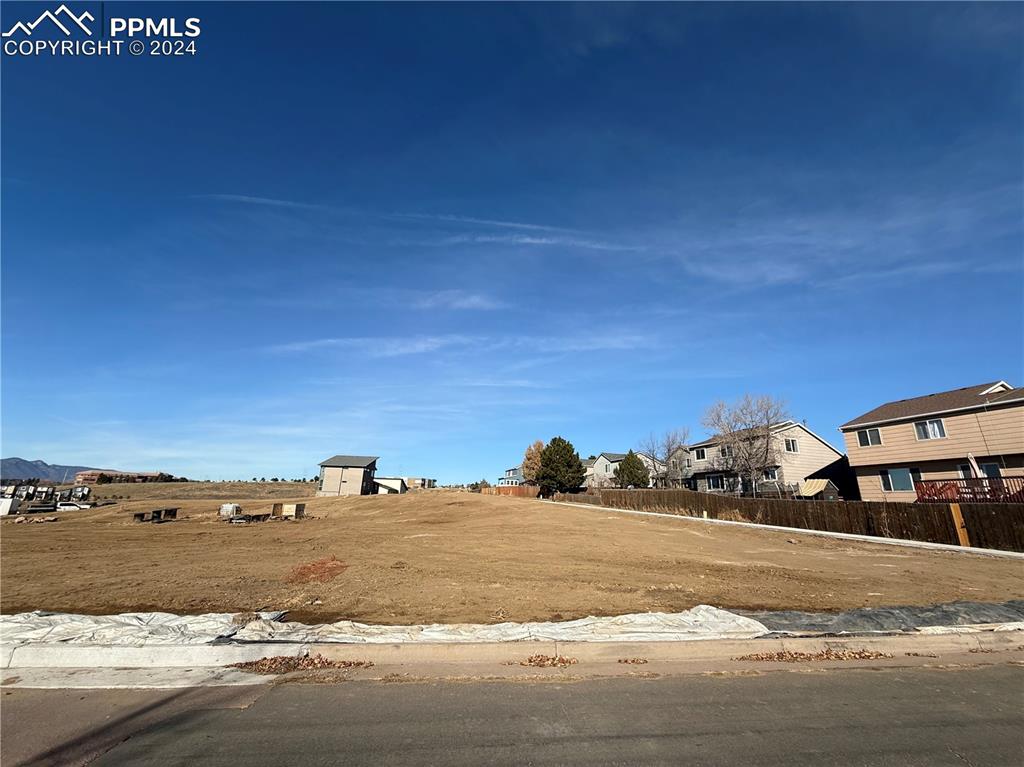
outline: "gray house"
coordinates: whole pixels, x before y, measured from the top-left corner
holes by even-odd
[[[365,495],[376,494],[377,488],[374,479],[378,457],[367,456],[336,455],[321,462],[317,496]]]

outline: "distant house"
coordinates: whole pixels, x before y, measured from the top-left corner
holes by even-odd
[[[374,482],[377,487],[377,494],[403,494],[407,492],[409,488],[404,478],[400,477],[375,477]]]
[[[1006,482],[1007,475],[1024,476],[1024,389],[1017,389],[1004,381],[995,381],[953,390],[885,403],[840,426],[863,499],[875,501],[914,501],[919,498],[914,483],[922,483],[922,489],[941,488],[943,497],[952,500],[1005,500],[1004,495],[1020,490],[1021,483]]]
[[[518,486],[524,484],[525,480],[521,465],[504,470],[504,476],[498,479],[497,486]]]
[[[739,478],[730,468],[730,448],[719,435],[688,446],[688,455],[679,457],[689,461],[691,474],[688,480],[691,489],[706,492],[750,492],[754,489],[759,495],[783,492],[798,493],[800,483],[843,457],[842,453],[801,423],[788,420],[770,426],[769,433],[773,444],[772,451],[776,459],[775,464],[765,469],[755,488],[749,487],[749,478]],[[764,439],[753,435],[750,439]]]
[[[175,478],[171,475],[160,472],[127,472],[112,470],[87,470],[78,472],[75,476],[75,484],[80,485],[111,483],[132,483],[165,482],[171,481]]]
[[[426,489],[436,488],[437,484],[437,480],[432,478],[418,477],[404,477],[409,490]]]
[[[374,494],[378,491],[374,481],[378,457],[364,456],[336,455],[320,463],[320,472],[317,496],[364,495]]]
[[[585,487],[592,488],[607,488],[617,486],[615,472],[628,454],[603,452],[592,460],[592,466],[587,466],[590,460],[584,462],[585,474]],[[642,452],[635,452],[636,456],[642,461],[647,468],[650,476],[649,487],[653,487],[656,477],[665,470],[665,464]]]

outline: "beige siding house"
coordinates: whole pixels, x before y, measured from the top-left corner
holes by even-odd
[[[320,475],[317,496],[363,495],[376,494],[377,488],[374,479],[377,457],[336,455],[320,463]]]
[[[591,461],[584,461],[585,467],[585,487],[592,488],[612,488],[617,486],[615,471],[628,454],[602,452],[597,458]],[[649,486],[653,486],[655,475],[664,471],[665,467],[663,463],[642,452],[635,452],[636,456],[644,463],[650,476]]]
[[[987,478],[1024,475],[1024,390],[1013,388],[1003,380],[884,404],[840,426],[864,501],[916,501],[915,481],[969,479],[975,472],[971,462]]]
[[[796,492],[801,484],[812,475],[833,464],[843,457],[842,453],[801,423],[793,421],[785,421],[771,427],[771,436],[777,465],[765,471],[757,489],[759,493],[767,494],[781,490]],[[690,488],[703,492],[736,492],[739,488],[739,481],[735,473],[723,468],[728,465],[728,457],[721,452],[725,449],[719,437],[714,437],[689,446],[685,458],[687,471],[692,472],[689,480]]]

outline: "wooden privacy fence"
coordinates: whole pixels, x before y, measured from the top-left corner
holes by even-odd
[[[539,495],[540,488],[536,486],[521,485],[517,486],[509,485],[499,485],[480,489],[481,494],[534,498]]]
[[[1024,552],[1024,504],[1016,503],[983,504],[895,503],[838,501],[802,501],[761,498],[742,498],[728,495],[678,490],[600,490],[595,493],[581,494],[556,494],[553,500],[595,504],[613,508],[646,511],[821,531],[845,533]]]

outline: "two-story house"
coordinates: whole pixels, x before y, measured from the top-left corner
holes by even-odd
[[[777,492],[780,488],[795,492],[804,481],[843,458],[843,454],[800,422],[788,420],[771,426],[769,430],[771,442],[770,454],[774,457],[772,465],[764,468],[756,489],[759,492]],[[740,478],[732,467],[729,441],[718,435],[691,445],[684,451],[677,451],[679,459],[685,461],[685,468],[690,474],[688,481],[689,488],[703,492],[750,492],[748,477]],[[750,439],[764,439],[751,434]]]
[[[504,476],[500,478],[497,483],[498,486],[518,486],[525,483],[525,479],[522,470],[522,466],[520,465],[505,470]]]
[[[969,479],[977,473],[989,479],[1024,474],[1024,389],[1015,389],[1003,380],[886,403],[840,426],[863,500],[886,501],[916,501],[915,481]]]
[[[615,472],[627,454],[602,452],[593,461],[592,466],[585,466],[585,486],[589,488],[612,488],[617,486]],[[653,487],[656,476],[665,471],[665,464],[642,452],[634,451],[647,468],[650,476],[649,487]]]
[[[367,456],[336,455],[320,463],[320,470],[317,496],[360,495],[376,494],[375,477],[377,456]]]

